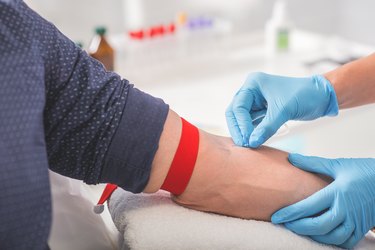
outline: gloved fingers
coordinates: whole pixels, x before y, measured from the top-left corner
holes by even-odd
[[[263,109],[255,111],[251,111],[250,114],[252,118],[252,122],[255,129],[261,122],[262,122],[266,114],[267,110],[266,108]]]
[[[347,241],[346,240],[343,244],[339,245],[339,247],[347,249],[351,249],[355,247],[354,246],[364,237],[364,235],[358,236],[360,235],[356,235],[356,232],[354,232]]]
[[[252,119],[250,113],[253,103],[254,100],[253,93],[250,89],[240,89],[239,91],[234,98],[232,102],[232,107],[231,109],[241,134],[244,142],[243,145],[248,147],[248,143],[250,135],[253,131],[254,127],[253,126]]]
[[[336,228],[330,232],[324,235],[315,235],[311,236],[312,239],[319,242],[326,244],[340,245],[347,241],[351,236],[352,235],[355,228],[354,223],[347,221],[346,221],[340,225]]]
[[[232,104],[230,104],[226,111],[226,119],[230,134],[235,144],[239,146],[243,146],[244,144],[243,138],[236,119],[234,114],[232,110]]]
[[[323,174],[329,176],[333,178],[335,177],[335,170],[332,163],[332,160],[313,156],[304,156],[299,154],[291,153],[288,157],[289,162],[295,166],[306,171]]]
[[[298,234],[311,236],[318,235],[325,235],[329,233],[336,228],[341,224],[342,224],[345,219],[345,215],[339,211],[334,207],[320,215],[315,217],[304,218],[297,220],[285,223],[285,226],[290,230]],[[340,242],[343,243],[344,241]]]
[[[263,144],[266,141],[277,132],[277,131],[287,120],[283,114],[281,113],[283,112],[276,111],[276,109],[269,106],[268,107],[267,112],[264,118],[260,123],[254,130],[250,137],[249,146],[253,148],[256,148]]]
[[[312,216],[322,212],[330,207],[334,198],[330,185],[320,190],[309,197],[305,199],[287,207],[281,209],[274,213],[271,218],[272,223],[277,224],[289,222]]]

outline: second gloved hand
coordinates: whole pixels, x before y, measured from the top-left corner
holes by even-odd
[[[272,219],[272,223],[284,223],[287,228],[298,234],[305,235],[321,243],[337,245],[343,248],[353,248],[375,224],[375,159],[368,158],[364,159],[327,159],[316,157],[307,157],[295,154],[291,154],[288,159],[292,164],[306,171],[318,173],[329,176],[335,180],[331,184],[307,198],[295,204],[282,209],[273,214]]]
[[[333,116],[338,114],[338,105],[336,95],[332,86],[329,81],[322,76],[318,75],[305,78],[296,78],[270,75],[263,73],[254,73],[249,75],[245,83],[236,94],[226,112],[226,116],[229,130],[234,141],[237,145],[242,146],[259,147],[268,139],[288,120],[312,120],[324,116]],[[260,123],[252,121],[265,115]]]

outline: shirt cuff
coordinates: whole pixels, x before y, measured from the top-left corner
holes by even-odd
[[[158,147],[159,140],[169,111],[169,106],[160,99],[151,96],[131,86],[128,93],[127,100],[119,125],[106,155],[101,176],[101,182],[110,183],[115,184],[128,191],[135,193],[142,192],[147,184],[150,176],[151,166]]]

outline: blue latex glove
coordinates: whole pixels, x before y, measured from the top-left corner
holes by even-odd
[[[338,114],[338,107],[336,95],[332,86],[329,81],[322,76],[318,75],[306,78],[295,78],[271,75],[263,73],[254,73],[249,75],[245,83],[236,94],[226,112],[226,117],[230,133],[235,143],[240,146],[249,146],[255,148],[260,146],[276,132],[287,120],[312,120],[324,116],[333,116]],[[264,119],[257,119],[257,118],[265,115]],[[254,122],[255,118],[259,121]]]
[[[292,164],[304,170],[325,175],[332,177],[335,180],[325,188],[317,192],[311,196],[295,204],[282,209],[273,214],[271,219],[273,223],[284,223],[287,228],[300,235],[306,235],[319,242],[329,244],[337,245],[344,248],[351,248],[355,246],[371,228],[375,227],[375,159],[327,159],[316,157],[308,157],[296,154],[291,154],[288,159]]]

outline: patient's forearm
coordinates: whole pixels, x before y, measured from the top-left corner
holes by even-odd
[[[206,149],[205,156],[198,161],[191,180],[185,192],[174,199],[177,203],[191,208],[243,218],[263,220],[270,220],[271,215],[280,208],[299,201],[326,186],[328,182],[319,176],[305,172],[292,166],[287,159],[287,153],[271,148],[265,147],[255,150],[235,146],[231,139],[212,135],[202,132],[201,136],[207,144],[202,146]]]
[[[303,171],[292,166],[287,160],[287,153],[274,149],[265,147],[255,150],[235,146],[230,138],[216,136],[200,130],[200,142],[197,160],[193,174],[184,193],[174,199],[177,203],[194,209],[218,213],[236,217],[269,220],[272,213],[284,206],[294,203],[308,196],[327,185],[327,181],[318,176]],[[167,174],[178,145],[181,132],[181,121],[178,115],[170,110],[159,144],[159,148],[153,163],[149,182],[143,192],[156,192],[161,186]]]

